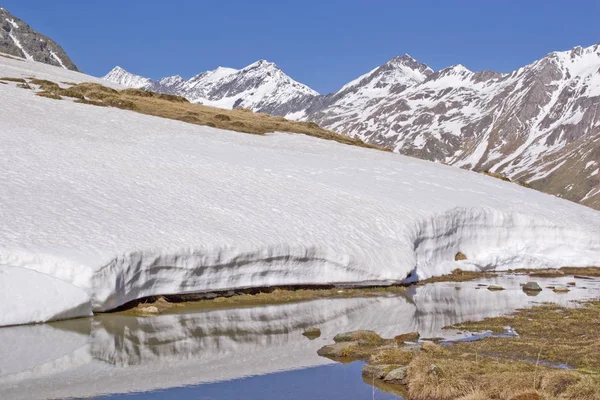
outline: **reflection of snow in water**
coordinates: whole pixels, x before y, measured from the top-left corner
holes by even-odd
[[[316,349],[329,342],[337,332],[358,329],[373,329],[387,337],[406,332],[419,331],[423,337],[441,336],[443,327],[460,321],[480,319],[509,312],[530,304],[551,301],[564,305],[573,300],[597,297],[600,292],[600,281],[578,281],[579,286],[564,294],[556,294],[546,288],[536,297],[527,296],[520,288],[519,283],[527,281],[527,277],[509,276],[480,282],[454,283],[441,283],[408,289],[405,296],[341,299],[323,299],[300,303],[246,308],[213,310],[189,314],[169,314],[151,318],[139,318],[115,315],[104,315],[94,318],[44,325],[24,326],[0,329],[0,342],[8,345],[0,347],[0,398],[23,399],[77,396],[83,397],[131,391],[142,391],[230,379],[326,364],[331,361],[316,356]],[[308,326],[319,326],[323,336],[310,342],[300,334]],[[493,292],[477,286],[481,282],[503,285],[507,291]],[[543,287],[552,283],[564,284],[573,278],[537,279]]]

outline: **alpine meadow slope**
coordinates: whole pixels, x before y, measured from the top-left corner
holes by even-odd
[[[294,85],[289,77],[263,82],[272,73],[266,68],[258,69],[246,79],[239,71],[222,68],[199,75],[211,75],[210,82],[195,78],[185,81],[180,77],[166,78],[158,82],[146,81],[147,89],[183,95],[189,99],[225,108],[242,107],[295,119],[315,122],[324,127],[400,153],[482,172],[489,172],[528,184],[536,189],[600,209],[600,68],[600,44],[584,48],[576,47],[568,51],[554,52],[513,72],[505,74],[492,71],[473,72],[460,64],[436,71],[406,55],[395,58],[350,82],[333,94],[319,95],[300,84]],[[118,74],[111,72],[106,79],[127,85],[131,74],[120,69]]]
[[[73,286],[73,308],[82,304],[76,293],[85,292],[94,311],[111,310],[134,299],[157,295],[285,285],[313,285],[339,283],[363,285],[409,282],[447,273],[457,268],[475,271],[495,269],[599,265],[600,261],[600,213],[577,204],[470,171],[385,152],[357,147],[297,134],[279,133],[258,136],[212,128],[121,110],[35,96],[35,90],[25,89],[10,81],[0,85],[0,216],[0,265],[6,275],[26,267]],[[18,76],[17,71],[57,82],[80,82],[93,77],[28,60],[0,59],[0,76]],[[39,311],[28,307],[18,321],[35,321]],[[13,297],[0,293],[2,307],[17,309]],[[455,261],[457,251],[466,255],[467,260]],[[21,290],[35,297],[23,281]],[[1,312],[0,325],[10,323]],[[80,316],[90,312],[82,307]]]

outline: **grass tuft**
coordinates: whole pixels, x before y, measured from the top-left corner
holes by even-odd
[[[5,81],[21,83],[26,83],[26,80],[22,78],[18,78],[4,77],[0,77],[0,81]]]
[[[55,93],[47,91],[44,91],[36,93],[37,96],[53,99],[57,100],[61,100],[62,98],[61,96]]]

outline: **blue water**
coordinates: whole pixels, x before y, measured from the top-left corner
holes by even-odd
[[[106,400],[142,400],[223,400],[227,399],[296,400],[366,400],[374,398],[378,400],[397,400],[402,398],[380,391],[363,382],[361,375],[361,370],[363,363],[356,362],[349,364],[336,364],[250,377],[214,383],[172,388],[147,392],[111,395],[96,398]]]

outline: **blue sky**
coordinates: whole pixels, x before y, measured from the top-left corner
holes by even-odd
[[[503,72],[511,71],[552,51],[569,49],[577,45],[588,46],[600,41],[600,1],[527,0],[418,1],[384,0],[277,0],[230,1],[182,0],[159,1],[155,0],[0,0],[0,5],[61,44],[81,70],[92,75],[103,75],[116,65],[138,74],[154,78],[178,74],[187,78],[203,71],[221,66],[240,68],[262,58],[275,62],[290,76],[322,93],[335,91],[345,83],[393,57],[406,53],[436,69],[459,63],[473,70],[491,69]]]

